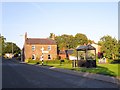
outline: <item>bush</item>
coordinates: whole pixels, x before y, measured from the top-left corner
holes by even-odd
[[[44,64],[60,64],[61,60],[44,60]],[[65,60],[61,63],[64,64],[71,64],[72,62],[72,60]]]
[[[59,60],[43,60],[44,65],[51,64],[60,64],[61,61]],[[28,63],[31,63],[38,64],[42,63],[42,61],[36,60],[28,59]],[[63,64],[72,64],[72,60],[64,60],[65,61],[61,63]]]
[[[36,62],[36,64],[40,64],[40,62]]]
[[[107,63],[110,63],[114,61],[111,59],[106,60],[109,62]]]
[[[72,64],[72,60],[64,60],[64,64]]]
[[[60,62],[60,60],[44,60],[44,63],[47,64],[59,64]]]
[[[21,57],[16,57],[17,60],[21,60]]]
[[[34,60],[30,59],[29,58],[28,63],[32,63],[37,64],[40,62],[38,60]]]
[[[113,60],[109,63],[114,64],[120,64],[120,59],[116,60]]]

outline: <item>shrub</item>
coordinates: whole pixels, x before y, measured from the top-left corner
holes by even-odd
[[[60,60],[47,60],[43,62],[46,64],[59,64],[60,62]]]
[[[18,57],[15,59],[20,60],[21,60],[21,57]]]
[[[61,58],[61,56],[56,56],[58,57],[54,60],[60,60]]]
[[[40,64],[40,62],[36,62],[36,64]]]
[[[39,61],[37,60],[36,60],[28,59],[28,63],[35,63],[35,64]]]
[[[120,64],[120,59],[116,60],[113,60],[109,63],[114,64]]]
[[[43,60],[44,65],[51,64],[60,64],[61,61],[59,60]],[[38,64],[42,63],[42,61],[36,60],[28,59],[28,63],[31,63]],[[72,64],[72,60],[64,60],[65,61],[61,63],[63,64]]]
[[[64,64],[72,64],[72,60],[64,60]]]

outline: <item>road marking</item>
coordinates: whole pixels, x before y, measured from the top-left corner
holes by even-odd
[[[54,69],[56,67],[51,67],[48,69]]]

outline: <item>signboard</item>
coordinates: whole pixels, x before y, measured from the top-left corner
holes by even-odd
[[[42,51],[42,53],[50,53],[47,51]]]

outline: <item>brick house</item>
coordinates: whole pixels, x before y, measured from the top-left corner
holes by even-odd
[[[23,59],[26,63],[28,59],[30,59],[37,60],[35,59],[39,60],[52,60],[56,58],[57,58],[57,45],[55,41],[53,39],[55,38],[49,39],[51,38],[27,38],[27,32],[25,35],[25,40],[23,50]]]
[[[59,59],[66,59],[66,54],[65,50],[58,50],[58,53]]]
[[[93,43],[91,45],[96,48],[96,53],[99,54],[97,53],[101,52],[101,46],[97,44]]]
[[[69,49],[65,50],[60,50],[58,51],[58,55],[60,58],[61,59],[69,59],[70,61],[70,57],[72,53],[73,54],[74,49]]]

